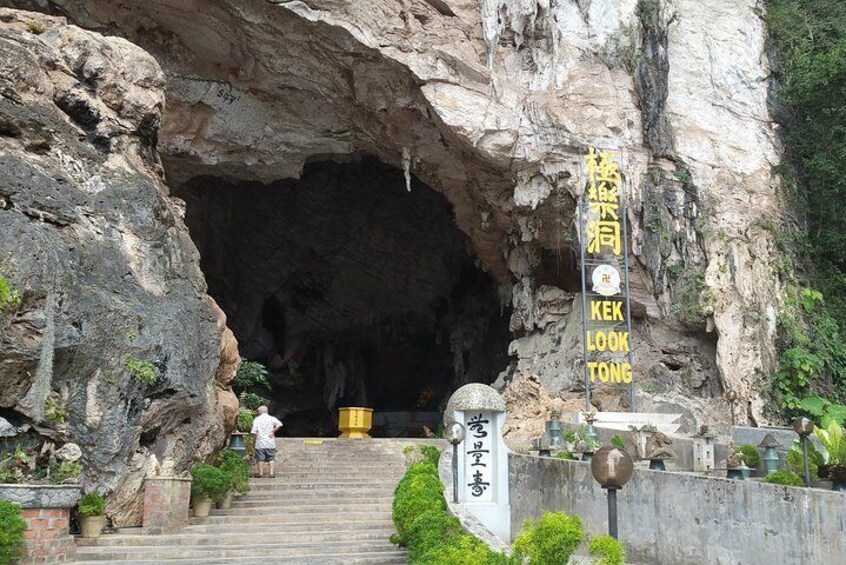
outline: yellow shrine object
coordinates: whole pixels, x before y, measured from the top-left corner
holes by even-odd
[[[372,416],[373,410],[369,408],[357,407],[345,407],[339,409],[339,429],[341,433],[340,437],[357,439],[370,437],[367,432],[372,428]]]

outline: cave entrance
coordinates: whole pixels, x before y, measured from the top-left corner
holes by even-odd
[[[508,313],[501,306],[494,281],[477,266],[467,238],[456,226],[452,208],[442,195],[414,178],[409,192],[402,171],[369,158],[352,163],[320,162],[307,165],[300,179],[263,184],[210,177],[194,177],[174,192],[186,201],[186,222],[201,255],[201,264],[211,294],[225,312],[244,358],[261,362],[269,369],[272,390],[268,395],[271,412],[283,419],[287,436],[337,436],[337,407],[364,406],[374,408],[374,436],[421,436],[424,425],[435,431],[444,402],[455,388],[468,382],[492,382],[507,365]]]

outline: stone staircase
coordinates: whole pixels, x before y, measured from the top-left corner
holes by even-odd
[[[406,564],[405,552],[390,543],[389,539],[394,530],[391,520],[391,505],[394,488],[405,471],[403,448],[422,440],[398,439],[342,440],[338,439],[286,439],[277,440],[278,452],[275,479],[251,479],[251,493],[235,500],[231,509],[213,511],[209,518],[191,518],[191,525],[178,534],[157,536],[142,536],[139,528],[124,530],[92,540],[77,539],[77,565],[100,565],[105,562],[144,565],[173,563],[206,565],[243,563],[317,565],[351,564],[374,565]]]

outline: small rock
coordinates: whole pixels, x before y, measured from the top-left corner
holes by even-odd
[[[12,437],[16,436],[18,432],[15,427],[10,424],[6,419],[0,417],[0,437]]]
[[[83,456],[80,447],[74,443],[67,443],[55,453],[56,457],[61,460],[70,462],[74,462],[78,460]]]

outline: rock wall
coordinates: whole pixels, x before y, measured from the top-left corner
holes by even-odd
[[[233,422],[237,400],[228,388],[238,363],[237,345],[225,326],[225,318],[207,295],[196,250],[163,182],[156,144],[164,101],[165,76],[152,56],[122,38],[108,38],[66,24],[65,20],[0,8],[0,273],[21,295],[21,305],[4,309],[0,318],[0,413],[13,424],[46,442],[74,442],[82,447],[83,484],[110,493],[108,514],[116,526],[140,523],[142,480],[155,461],[170,462],[178,472],[219,448]]]
[[[369,155],[414,174],[447,197],[481,264],[500,282],[502,299],[514,305],[512,367],[498,382],[507,391],[513,383],[536,382],[551,399],[578,395],[582,371],[577,343],[580,314],[564,281],[572,278],[575,200],[581,193],[580,162],[589,144],[621,151],[630,206],[638,402],[640,410],[681,410],[692,422],[727,423],[729,406],[720,397],[726,389],[738,392],[739,418],[760,421],[775,360],[774,337],[780,287],[771,267],[775,252],[771,230],[782,214],[776,179],[771,174],[781,151],[767,106],[768,76],[761,0],[376,0],[365,2],[328,0],[107,0],[13,2],[66,15],[82,26],[121,35],[149,50],[166,72],[168,103],[159,146],[170,183],[180,184],[200,174],[269,181],[298,176],[307,160],[331,158],[342,161]],[[603,408],[626,407],[623,395],[610,391],[597,397]],[[519,413],[521,394],[511,407]]]

